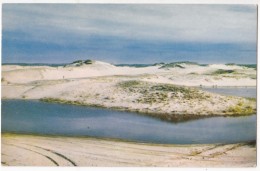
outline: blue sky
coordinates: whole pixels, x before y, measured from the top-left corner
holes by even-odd
[[[123,5],[115,4],[33,4],[4,4],[2,18],[2,63],[68,63],[80,59],[94,59],[116,64],[123,63],[154,63],[158,62],[193,61],[201,63],[256,63],[257,9],[255,5],[172,5],[125,4]]]

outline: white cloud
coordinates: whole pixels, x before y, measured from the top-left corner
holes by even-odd
[[[173,42],[198,42],[229,43],[256,43],[257,10],[256,6],[252,5],[139,5],[92,5],[88,4],[82,5],[60,5],[24,4],[20,5],[16,4],[3,4],[3,31],[22,31],[31,35],[28,38],[40,41],[52,41],[58,43],[64,43],[61,37],[53,39],[61,33],[72,34],[83,36],[95,35],[106,36],[116,36],[122,38],[144,40],[150,40],[154,41],[161,40]]]

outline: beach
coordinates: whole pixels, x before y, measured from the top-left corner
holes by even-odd
[[[120,167],[124,166],[139,167],[220,167],[256,167],[256,149],[255,142],[231,144],[208,144],[186,145],[178,145],[152,144],[129,142],[112,139],[102,139],[86,137],[71,137],[49,136],[26,135],[12,134],[2,134],[2,165],[5,166],[81,166],[103,167],[108,166]]]

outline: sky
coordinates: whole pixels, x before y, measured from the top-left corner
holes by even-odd
[[[190,61],[202,63],[239,63],[256,64],[257,36],[257,7],[254,5],[195,5],[137,4],[3,4],[2,13],[2,63],[69,63],[76,60],[83,59],[99,60],[115,64],[150,64],[160,62]]]

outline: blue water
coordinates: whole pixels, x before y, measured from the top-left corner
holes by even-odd
[[[226,95],[238,96],[243,97],[249,97],[256,98],[257,96],[257,91],[256,87],[242,87],[244,88],[238,87],[230,87],[232,88],[226,87],[219,87],[217,88],[202,88],[202,90],[203,90],[215,93]]]
[[[90,136],[99,137],[116,138],[141,142],[160,143],[188,144],[197,143],[232,143],[256,140],[256,115],[244,117],[220,117],[208,118],[178,123],[165,122],[155,118],[140,115],[140,114],[88,107],[59,104],[46,103],[38,101],[12,100],[2,100],[2,132],[28,133],[39,134],[61,135],[72,136]]]

